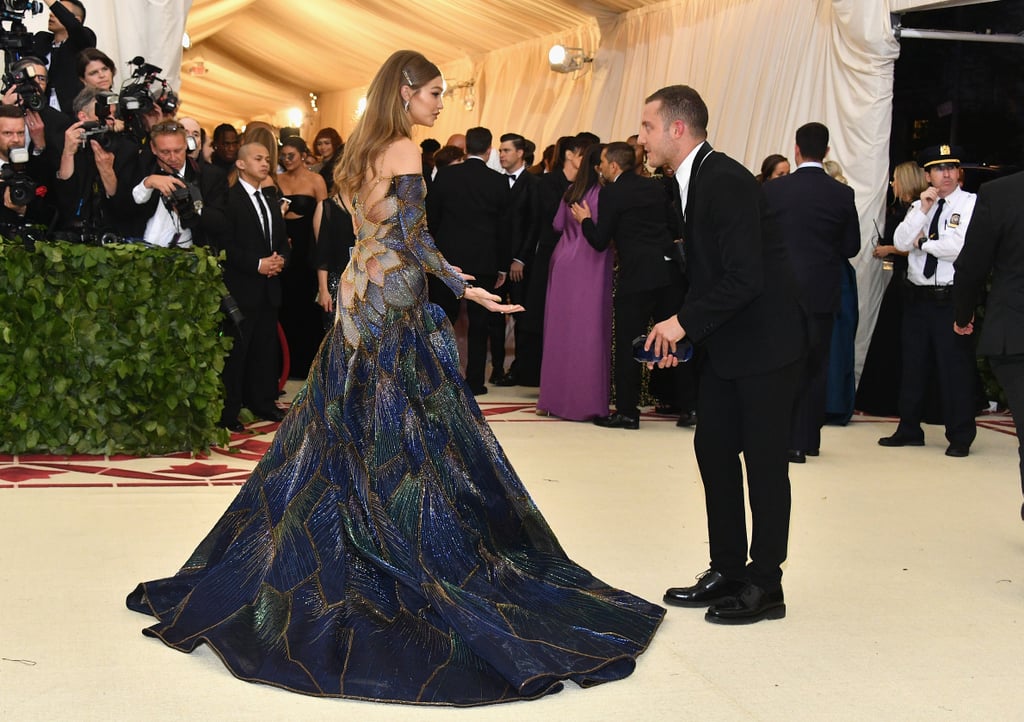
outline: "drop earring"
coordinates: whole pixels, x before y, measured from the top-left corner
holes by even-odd
[[[410,102],[409,100],[405,100],[403,106],[405,111],[408,112],[409,110],[409,106]]]

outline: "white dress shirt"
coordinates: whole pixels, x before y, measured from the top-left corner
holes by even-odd
[[[909,252],[907,278],[912,284],[920,286],[947,286],[954,282],[954,270],[953,265],[963,246],[965,236],[976,204],[976,195],[958,187],[946,197],[939,219],[938,240],[924,241],[918,249],[918,239],[923,236],[927,237],[932,219],[938,208],[938,202],[934,203],[927,214],[920,210],[920,199],[913,202],[905,218],[894,231],[894,245],[899,251]],[[937,267],[934,275],[931,279],[924,276],[924,265],[929,254],[937,257]]]
[[[176,247],[187,248],[192,246],[192,235],[191,230],[181,227],[178,215],[168,210],[162,198],[157,204],[156,210],[147,222],[144,233],[144,241],[152,246],[169,247],[178,233]],[[136,204],[144,205],[151,199],[154,189],[145,187],[143,179],[132,191],[133,198]],[[175,175],[184,182],[184,165]]]

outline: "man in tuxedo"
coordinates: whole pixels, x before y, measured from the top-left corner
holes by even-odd
[[[426,200],[428,225],[439,249],[449,262],[475,278],[474,284],[496,295],[505,282],[511,256],[503,241],[502,221],[509,196],[509,185],[506,178],[487,167],[486,161],[491,149],[492,134],[487,128],[475,127],[466,132],[467,159],[464,163],[447,166],[439,170]],[[467,304],[468,325],[466,381],[475,396],[488,393],[484,381],[488,343],[489,339],[493,367],[492,382],[504,376],[505,318],[477,304]],[[430,298],[444,309],[453,324],[457,320],[461,303],[446,286],[431,277]]]
[[[49,86],[56,101],[55,107],[70,115],[74,98],[83,86],[78,77],[76,62],[78,53],[83,49],[96,47],[96,34],[85,25],[86,10],[81,0],[46,0],[50,10],[47,31],[37,32],[33,38],[32,55],[46,61],[49,73]]]
[[[501,136],[498,150],[500,162],[510,189],[502,226],[511,256],[511,261],[508,269],[507,296],[510,303],[525,305],[527,286],[532,269],[534,233],[536,193],[540,178],[525,171],[533,158],[534,144],[517,133],[506,133]],[[519,382],[520,357],[540,357],[540,348],[530,348],[531,344],[538,344],[542,341],[533,335],[524,332],[518,319],[514,320],[515,343],[515,358],[507,374],[493,380],[496,386],[516,386]]]
[[[276,366],[278,353],[277,326],[281,295],[280,274],[287,261],[289,250],[283,216],[260,188],[270,173],[270,153],[263,145],[249,142],[239,148],[235,165],[238,171],[238,181],[227,193],[227,228],[222,244],[226,257],[224,264],[224,283],[245,319],[239,324],[228,327],[234,342],[222,373],[227,394],[220,424],[233,431],[242,431],[237,415],[243,405],[264,420],[279,421],[284,417],[275,404],[278,393]]]
[[[977,355],[986,356],[1005,394],[1014,419],[1019,446],[1020,476],[1024,492],[1024,203],[1024,171],[983,184],[978,193],[973,218],[968,228],[964,245],[955,262],[955,279],[953,291],[955,333],[963,337],[974,333],[974,312],[991,270],[992,279],[977,347]],[[1024,504],[1020,514],[1024,521]]]
[[[139,178],[130,192],[136,208],[137,221],[133,235],[143,237],[147,243],[158,246],[187,248],[193,245],[216,245],[216,240],[226,229],[226,220],[223,213],[224,199],[227,190],[225,176],[202,170],[188,155],[186,128],[175,122],[162,122],[150,128],[150,154],[139,155]]]
[[[633,358],[633,340],[645,332],[651,319],[661,319],[676,312],[682,304],[685,292],[681,271],[674,260],[673,239],[661,184],[657,181],[634,174],[636,154],[626,142],[612,142],[602,151],[599,171],[604,181],[598,200],[600,214],[596,224],[586,200],[573,205],[571,210],[589,244],[599,251],[605,251],[614,240],[618,262],[616,293],[614,300],[615,328],[615,370],[616,413],[594,419],[594,424],[607,428],[638,429],[641,368]],[[669,372],[677,375],[684,370],[680,368]]]
[[[758,183],[740,163],[712,149],[706,140],[708,109],[698,93],[690,87],[679,85],[663,88],[647,98],[642,114],[639,138],[652,165],[672,167],[678,183],[689,290],[679,312],[656,324],[646,340],[664,368],[679,363],[669,352],[685,337],[703,347],[697,403],[699,420],[693,441],[705,491],[710,547],[710,568],[694,586],[667,589],[664,600],[671,605],[709,607],[704,618],[712,623],[741,624],[785,617],[781,564],[787,553],[790,507],[787,449],[792,406],[806,341],[805,323],[784,246],[773,228]],[[741,455],[746,468],[753,530],[748,562]]]
[[[796,130],[795,157],[797,165],[795,172],[764,184],[763,190],[771,212],[775,215],[798,285],[800,300],[808,317],[808,349],[793,412],[789,459],[793,463],[804,463],[807,456],[818,456],[820,446],[820,431],[825,419],[828,370],[834,318],[839,309],[843,259],[855,256],[860,250],[860,230],[853,189],[829,176],[824,170],[823,161],[828,152],[829,132],[825,125],[813,121]]]

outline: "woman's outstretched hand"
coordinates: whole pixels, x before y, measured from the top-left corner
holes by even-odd
[[[494,312],[506,314],[516,313],[524,311],[524,307],[517,304],[502,304],[500,296],[488,292],[483,288],[475,286],[470,286],[465,289],[464,296],[467,300],[473,301],[479,304],[488,310]]]

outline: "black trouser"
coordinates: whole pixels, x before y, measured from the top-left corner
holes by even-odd
[[[475,390],[484,387],[484,382],[488,342],[490,343],[493,366],[497,370],[503,369],[505,352],[505,315],[491,312],[475,302],[467,302],[467,316],[468,324],[467,339],[466,380],[471,389]],[[458,318],[461,301],[442,283],[431,277],[429,281],[430,299],[444,310],[453,326]],[[473,275],[477,276],[472,283],[492,293],[497,293],[494,285],[497,279],[496,275]]]
[[[1019,447],[1020,474],[1022,489],[1024,494],[1024,354],[989,356],[991,367],[1006,396],[1015,424]]]
[[[975,385],[976,363],[972,336],[960,336],[953,331],[953,306],[948,287],[933,289],[922,287],[908,287],[905,291],[902,331],[903,368],[899,403],[900,419],[897,433],[914,438],[923,438],[921,423],[928,389],[929,369],[933,364],[937,368],[943,420],[948,442],[970,446],[976,436],[975,415]]]
[[[829,362],[834,317],[833,313],[808,314],[808,349],[798,383],[791,426],[790,449],[804,451],[812,451],[820,448],[820,431],[825,419]]]
[[[614,378],[617,412],[635,419],[639,414],[639,406],[642,366],[633,359],[632,343],[635,338],[647,332],[650,321],[659,322],[677,313],[683,302],[684,291],[680,284],[672,284],[658,288],[628,293],[617,292],[614,305],[615,323],[615,374]],[[680,387],[685,378],[684,373],[676,372],[673,378],[677,385],[672,396],[672,401],[676,403],[683,397],[683,391]]]
[[[277,371],[279,350],[277,308],[243,308],[244,319],[238,328],[232,323],[226,323],[228,333],[235,340],[221,373],[226,392],[221,421],[227,424],[236,421],[242,405],[259,414],[276,408],[275,404],[278,394],[278,376]]]
[[[779,369],[755,375],[726,380],[716,373],[709,358],[701,361],[698,401],[698,421],[694,437],[694,446],[706,497],[711,569],[733,578],[745,578],[769,590],[779,586],[782,576],[781,565],[787,554],[791,499],[787,454],[791,412],[802,359]],[[752,521],[752,533],[749,548],[749,568],[744,493],[744,476],[739,457],[743,453]]]

